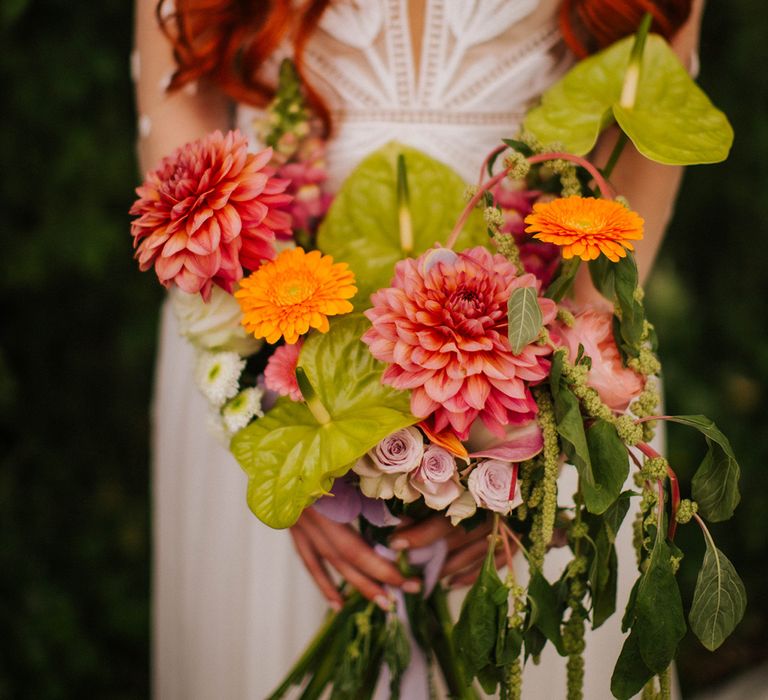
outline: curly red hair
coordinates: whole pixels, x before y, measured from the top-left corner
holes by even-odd
[[[563,0],[560,12],[560,27],[565,41],[576,56],[582,58],[636,31],[644,15],[649,12],[653,18],[651,30],[671,39],[687,20],[691,12],[692,0]]]
[[[259,79],[261,65],[291,32],[295,61],[299,74],[303,78],[303,50],[307,40],[331,0],[308,0],[298,9],[291,0],[175,0],[175,10],[166,13],[165,6],[174,0],[159,0],[156,13],[162,29],[173,45],[177,67],[168,89],[177,89],[190,82],[203,78],[211,81],[236,101],[262,106],[273,96],[272,88]],[[582,57],[635,31],[645,13],[650,12],[654,19],[653,30],[670,39],[684,23],[690,14],[692,0],[562,0],[560,23],[565,42],[577,56]],[[330,128],[330,116],[323,102],[304,80],[309,102],[326,127]]]

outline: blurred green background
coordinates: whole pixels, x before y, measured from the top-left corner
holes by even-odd
[[[0,259],[0,698],[143,698],[149,694],[149,523],[148,416],[158,306],[162,292],[150,276],[140,274],[132,260],[127,215],[136,178],[134,147],[135,116],[128,70],[132,7],[126,0],[78,3],[61,0],[2,0],[0,7],[0,161],[2,165],[2,211]],[[762,518],[768,507],[763,471],[768,463],[768,413],[764,408],[768,383],[768,283],[764,274],[768,207],[768,16],[761,0],[709,3],[703,35],[701,84],[733,120],[737,136],[732,156],[726,164],[689,170],[674,222],[649,289],[649,307],[661,340],[669,412],[709,414],[730,437],[743,468],[743,501],[733,522],[714,528],[715,537],[742,574],[751,598],[747,616],[735,636],[713,656],[689,638],[681,649],[680,672],[687,695],[720,682],[768,658],[768,596],[764,596],[768,539]],[[675,427],[669,435],[671,461],[686,480],[703,454],[698,437]],[[680,573],[690,597],[702,549],[699,532],[691,526],[679,534],[691,551]]]

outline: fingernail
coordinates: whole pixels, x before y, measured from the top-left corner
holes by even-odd
[[[391,610],[393,602],[387,596],[383,595],[379,595],[374,598],[374,603],[378,606],[383,610],[387,611]]]
[[[395,538],[389,542],[389,547],[395,551],[399,551],[409,548],[409,543],[407,539],[401,538]]]
[[[331,609],[338,613],[339,612],[341,611],[343,607],[342,603],[336,600],[331,600],[333,601],[329,601],[329,606],[330,604]]]
[[[418,593],[421,589],[421,582],[417,580],[408,580],[410,581],[405,581],[401,587],[404,592],[413,594]]]

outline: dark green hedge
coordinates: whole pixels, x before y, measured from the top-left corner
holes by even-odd
[[[0,698],[139,698],[148,696],[149,478],[147,462],[147,422],[159,288],[132,264],[127,215],[136,169],[133,149],[135,121],[128,70],[132,9],[126,0],[86,3],[61,0],[4,0],[0,6],[0,162],[2,166],[0,246]],[[732,159],[721,166],[691,169],[649,293],[649,304],[661,337],[669,411],[707,413],[730,435],[744,468],[744,500],[735,522],[715,529],[716,537],[743,574],[752,598],[748,616],[735,638],[713,657],[691,641],[684,645],[680,671],[688,689],[706,686],[768,656],[765,630],[768,606],[761,597],[768,553],[762,516],[768,508],[763,469],[768,460],[768,416],[763,407],[768,379],[768,284],[763,272],[768,202],[768,97],[765,50],[768,19],[759,0],[710,3],[702,47],[703,85],[732,118],[738,136]],[[683,476],[692,473],[701,445],[680,429],[670,433],[670,458]],[[687,561],[681,573],[692,589],[698,561]],[[697,544],[698,532],[684,527],[681,536]]]

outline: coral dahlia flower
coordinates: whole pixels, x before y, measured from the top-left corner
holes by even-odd
[[[348,301],[358,291],[354,284],[354,276],[346,263],[334,263],[332,256],[323,256],[318,250],[307,253],[302,248],[291,248],[283,251],[276,259],[265,264],[240,283],[240,287],[235,293],[244,315],[242,322],[246,329],[257,338],[265,337],[268,343],[275,343],[283,336],[287,344],[293,344],[312,327],[324,333],[329,330],[328,316],[351,312],[354,306]]]
[[[274,243],[276,236],[290,236],[290,214],[280,210],[290,203],[291,197],[284,193],[289,181],[272,177],[274,171],[267,166],[272,156],[271,148],[256,154],[248,153],[246,137],[234,130],[225,135],[218,130],[204,138],[181,147],[162,161],[158,169],[148,174],[144,183],[136,190],[139,197],[129,212],[140,217],[132,222],[131,230],[141,271],[154,267],[160,281],[166,288],[174,283],[187,293],[200,293],[207,302],[214,283],[231,293],[236,282],[243,277],[243,267],[254,271],[263,261],[275,258]]]
[[[575,195],[545,203],[534,204],[532,213],[525,218],[526,232],[535,233],[533,237],[562,247],[563,257],[567,259],[577,256],[586,261],[596,259],[601,253],[614,262],[626,256],[626,250],[633,250],[632,240],[642,240],[644,220],[636,213],[628,209],[620,203],[612,200],[580,197]]]
[[[493,254],[483,247],[477,247],[457,254],[447,249],[432,249],[417,259],[407,259],[397,263],[391,288],[380,290],[372,295],[373,308],[364,312],[374,325],[362,336],[375,358],[390,364],[383,374],[383,382],[403,390],[411,390],[411,412],[420,418],[429,417],[431,433],[439,433],[449,428],[462,440],[467,438],[471,424],[478,416],[493,433],[503,436],[505,426],[529,420],[537,410],[529,386],[544,379],[548,373],[550,348],[531,343],[515,356],[508,341],[507,302],[514,288],[540,286],[531,273],[517,277],[515,267],[502,256]],[[551,323],[556,316],[556,303],[540,297],[539,301],[545,324]]]

